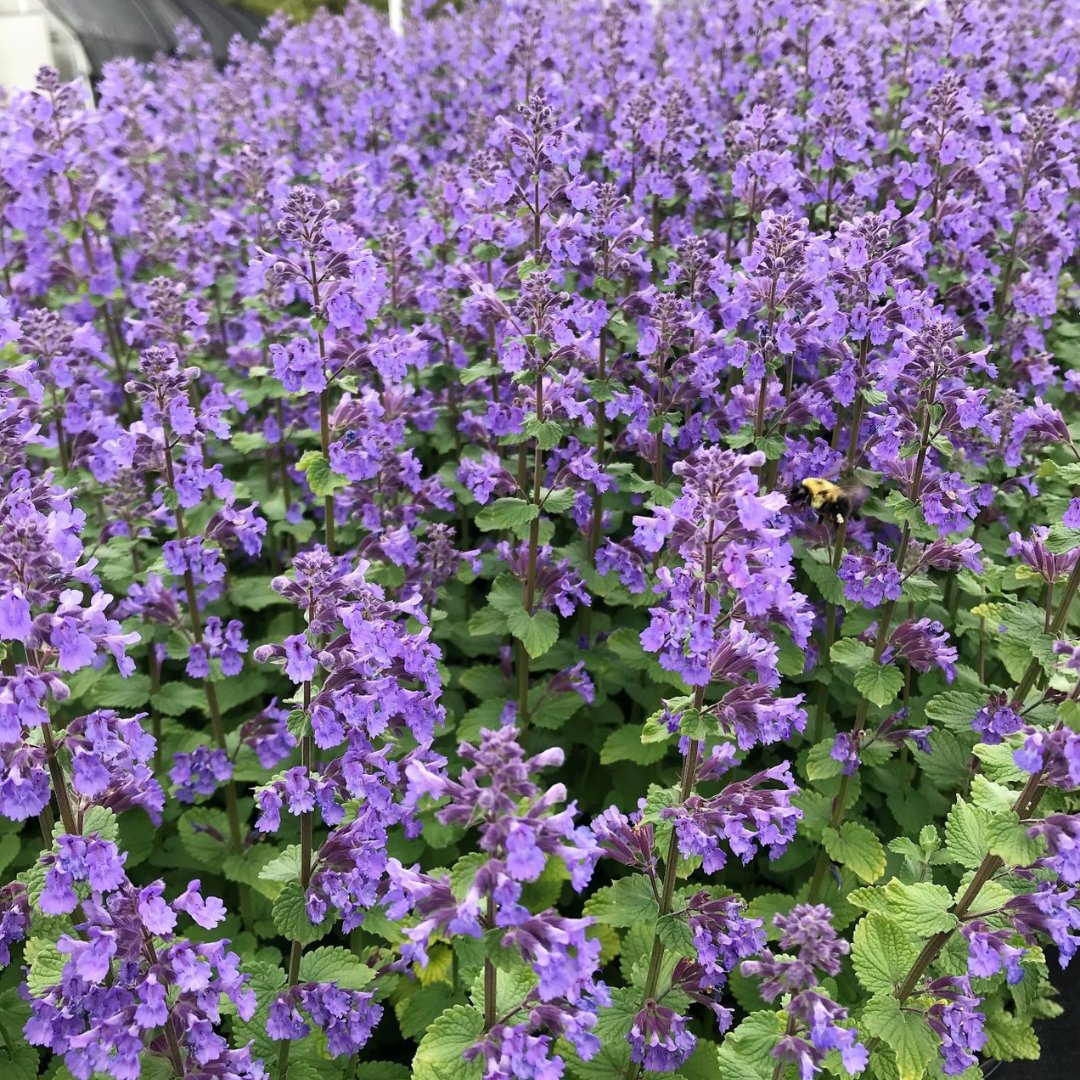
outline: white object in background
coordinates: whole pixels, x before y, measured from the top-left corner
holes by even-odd
[[[53,54],[50,40],[48,16],[43,10],[35,11],[0,11],[0,85],[9,88],[31,89],[34,85],[38,69],[43,65],[52,64]]]
[[[30,89],[34,87],[38,70],[45,65],[55,68],[63,81],[81,81],[88,87],[89,63],[81,43],[65,24],[48,12],[41,0],[0,0],[0,87]]]
[[[388,0],[388,14],[390,27],[394,34],[400,37],[403,35],[403,0]]]

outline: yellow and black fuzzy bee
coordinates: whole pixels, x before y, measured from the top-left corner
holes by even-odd
[[[820,519],[838,526],[856,518],[858,509],[866,497],[867,489],[857,482],[841,483],[818,477],[807,477],[795,484],[790,495],[793,505],[808,503],[817,513]]]

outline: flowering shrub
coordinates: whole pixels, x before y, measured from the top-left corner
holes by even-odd
[[[17,1077],[290,1080],[637,1080],[647,1072],[704,1080],[979,1078],[987,1060],[1038,1056],[1033,1021],[1060,1013],[1051,982],[1080,944],[1080,449],[1077,285],[1080,17],[1064,0],[915,5],[874,0],[749,5],[733,0],[496,2],[416,21],[401,41],[362,6],[297,27],[271,20],[261,45],[236,44],[223,72],[189,36],[182,58],[108,67],[95,108],[49,71],[0,107],[0,1059]],[[845,502],[816,513],[803,479],[842,483]]]

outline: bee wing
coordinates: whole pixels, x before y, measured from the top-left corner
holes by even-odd
[[[870,495],[870,489],[865,485],[858,482],[844,485],[844,490],[850,503],[853,516]]]

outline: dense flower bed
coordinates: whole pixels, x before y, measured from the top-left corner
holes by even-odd
[[[1032,1021],[1059,1014],[1051,980],[1080,942],[1080,648],[1073,608],[1080,577],[1080,321],[1076,317],[1080,16],[1066,0],[953,2],[672,0],[656,17],[644,3],[544,2],[473,4],[414,23],[401,41],[363,7],[294,28],[277,22],[219,73],[193,39],[182,59],[109,67],[95,109],[49,72],[0,108],[0,959],[0,1063],[17,1077],[430,1080],[630,1080],[658,1071],[696,1080],[982,1077],[980,1061],[1038,1055]]]

